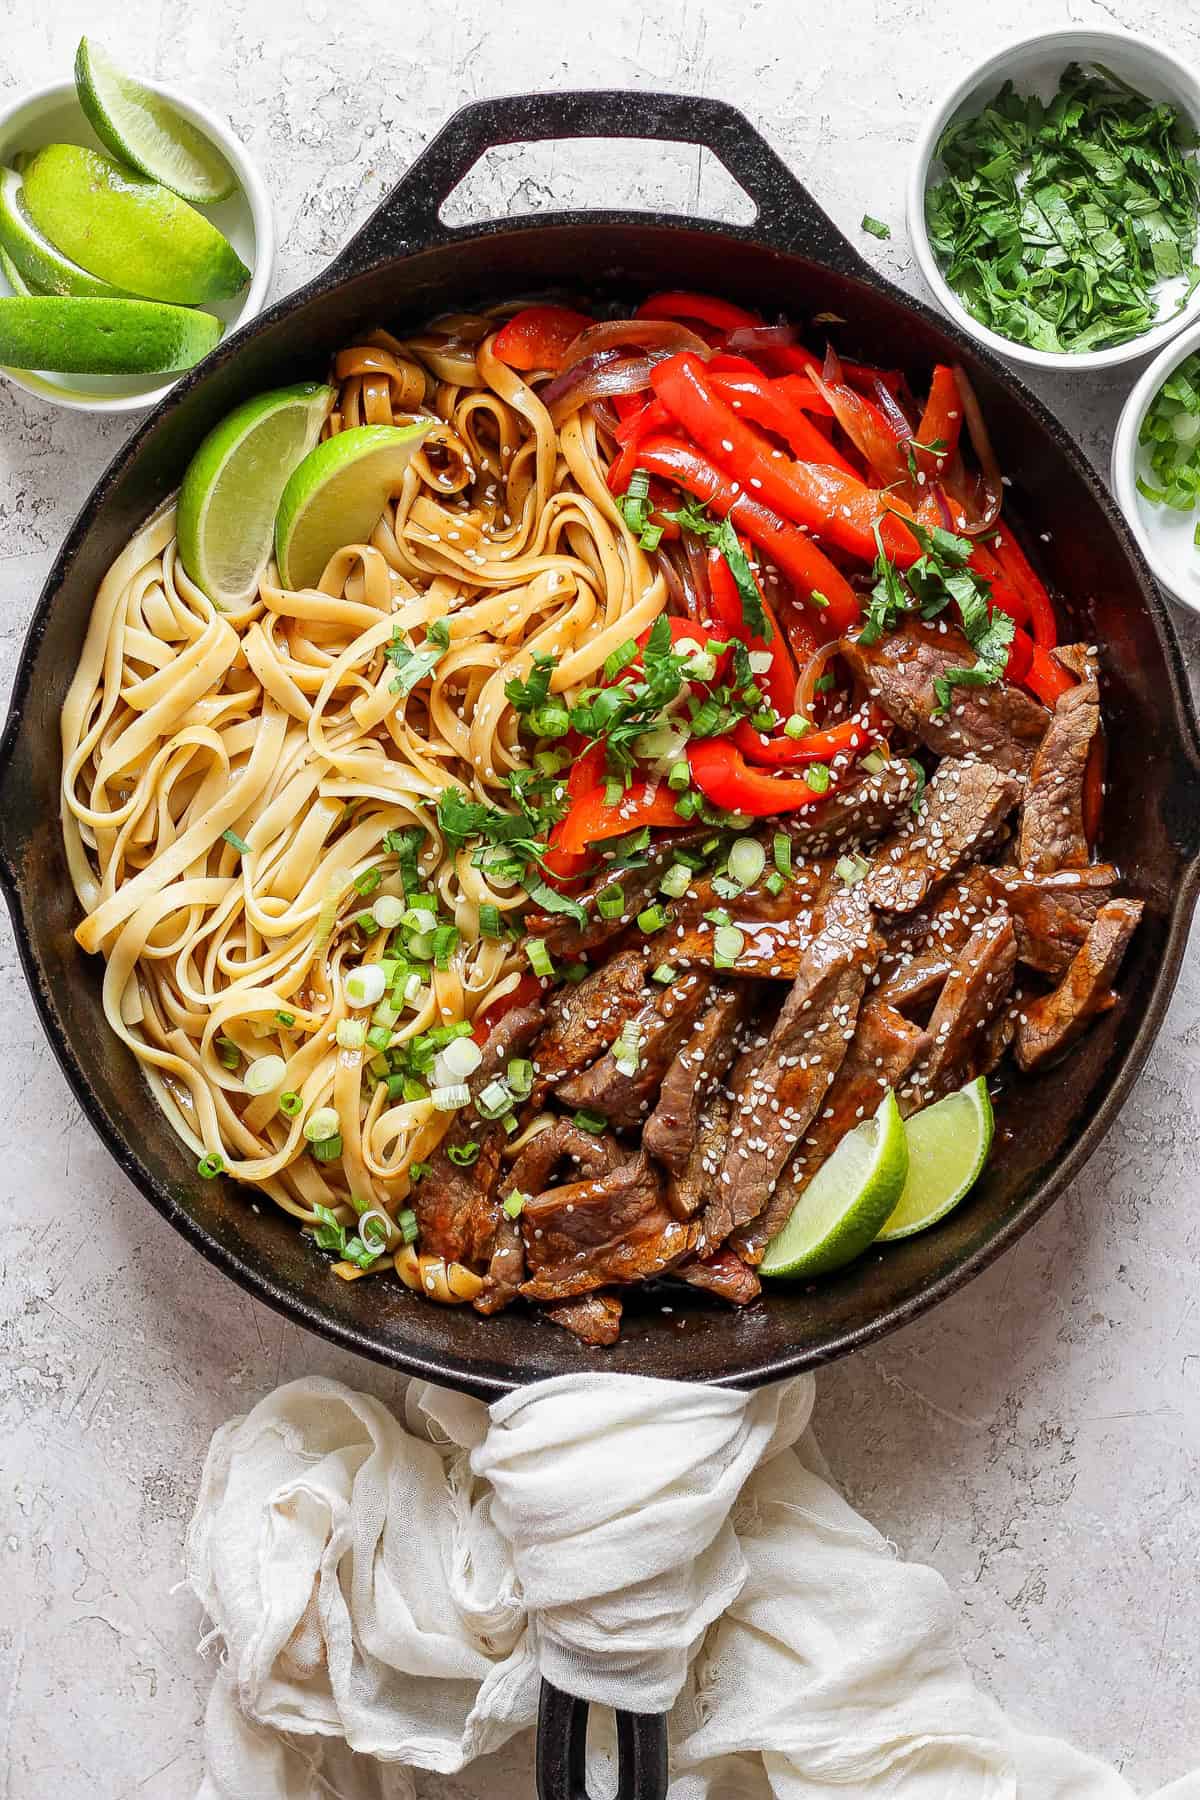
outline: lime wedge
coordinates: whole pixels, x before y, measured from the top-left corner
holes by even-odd
[[[178,502],[177,527],[179,551],[187,574],[216,603],[232,610],[252,599],[271,552],[274,523],[282,491],[290,475],[313,447],[336,393],[332,388],[309,383],[270,392],[244,402],[205,437],[184,475]]]
[[[987,1159],[993,1138],[994,1119],[985,1079],[981,1076],[963,1088],[909,1118],[906,1124],[910,1170],[898,1203],[879,1234],[880,1243],[914,1235],[937,1222],[957,1206],[977,1180]]]
[[[96,277],[64,255],[40,232],[30,216],[23,200],[21,177],[13,168],[0,168],[0,244],[28,286],[34,290],[60,294],[107,298],[132,297],[124,290]]]
[[[113,300],[56,296],[0,297],[0,365],[27,369],[94,374],[127,374],[169,372],[189,368],[212,349],[221,337],[222,323],[212,314],[147,301],[120,299]]]
[[[129,171],[101,153],[72,144],[56,144],[37,151],[24,171],[24,202],[35,224],[59,249],[93,275],[142,297],[186,304],[230,297],[246,285],[250,274],[226,238],[204,216],[161,184]]]
[[[908,1153],[904,1125],[894,1094],[889,1090],[874,1116],[847,1134],[804,1190],[782,1230],[770,1241],[759,1270],[765,1276],[809,1276],[833,1272],[867,1250],[900,1198],[908,1170]]]
[[[210,204],[228,197],[237,187],[236,175],[222,153],[203,132],[179,115],[163,97],[121,72],[101,46],[82,37],[75,58],[75,82],[81,107],[100,139],[115,156],[193,204]]]
[[[388,499],[398,491],[410,461],[433,422],[400,427],[372,426],[355,428],[331,437],[311,451],[293,472],[282,494],[275,525],[275,553],[283,585],[290,589],[311,587],[318,581],[332,554],[348,544],[366,542],[378,522]]]

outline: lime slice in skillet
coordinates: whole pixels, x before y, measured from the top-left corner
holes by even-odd
[[[802,1193],[785,1225],[769,1244],[759,1270],[763,1276],[811,1276],[829,1273],[852,1261],[868,1248],[899,1200],[908,1171],[908,1153],[904,1124],[894,1094],[889,1091],[872,1119],[863,1122],[845,1136]]]
[[[146,298],[185,304],[227,298],[241,291],[250,274],[227,239],[204,215],[159,183],[135,173],[101,153],[73,144],[54,144],[37,151],[24,170],[23,200],[37,228],[68,256],[96,276]]]
[[[0,168],[0,244],[30,291],[102,298],[132,297],[127,291],[93,275],[64,255],[35,225],[24,203],[21,176],[12,168]]]
[[[968,1193],[984,1167],[993,1140],[994,1120],[985,1078],[981,1077],[910,1118],[906,1124],[910,1170],[900,1199],[879,1234],[879,1242],[893,1241],[923,1231],[947,1215]]]
[[[84,37],[79,44],[75,61],[75,82],[81,107],[102,142],[116,157],[194,204],[210,204],[228,197],[237,187],[236,175],[222,153],[202,131],[185,119],[161,96],[120,71],[101,46]]]
[[[275,552],[282,582],[289,589],[315,586],[331,556],[344,545],[367,542],[390,497],[398,492],[410,460],[431,427],[431,422],[400,427],[372,426],[353,428],[328,439],[309,453],[292,474],[281,497],[275,528]]]
[[[271,552],[273,529],[280,498],[288,477],[313,447],[336,393],[331,387],[308,383],[269,392],[245,401],[214,428],[201,443],[184,476],[178,501],[177,528],[179,551],[186,572],[213,602],[233,610],[252,599]]]
[[[140,300],[53,296],[0,297],[0,365],[27,369],[94,374],[168,373],[188,368],[209,352],[221,338],[222,322],[209,313]]]

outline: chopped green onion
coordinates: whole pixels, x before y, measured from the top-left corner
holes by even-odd
[[[508,1084],[514,1094],[520,1098],[526,1098],[534,1086],[535,1072],[532,1061],[525,1059],[512,1059],[507,1066],[506,1077]]]
[[[352,885],[357,893],[364,897],[371,895],[382,883],[382,871],[377,867],[372,867],[354,878]]]
[[[452,1083],[432,1088],[429,1093],[429,1097],[435,1109],[444,1112],[452,1112],[467,1106],[471,1099],[469,1087],[464,1083]]]
[[[248,1066],[244,1078],[244,1083],[248,1092],[256,1096],[272,1092],[285,1077],[287,1064],[282,1056],[271,1054],[256,1059]]]
[[[645,934],[652,934],[664,928],[668,922],[668,915],[665,909],[657,904],[653,904],[637,914],[637,926]]]
[[[461,1035],[451,1040],[439,1054],[442,1067],[453,1081],[464,1081],[477,1071],[483,1059],[482,1049],[470,1035]]]
[[[239,1067],[242,1056],[239,1046],[232,1039],[222,1035],[215,1038],[215,1046],[219,1060],[226,1069],[233,1071]]]
[[[572,1123],[579,1129],[594,1135],[599,1135],[607,1129],[608,1121],[601,1115],[586,1109],[580,1109],[573,1114]]]
[[[639,647],[635,639],[629,638],[616,647],[605,659],[603,666],[604,674],[609,681],[615,680],[639,655]]]
[[[830,603],[827,597],[822,593],[814,589],[809,595],[809,603],[820,609],[827,609]]]
[[[623,1025],[612,1047],[612,1055],[617,1069],[629,1079],[638,1073],[640,1067],[642,1038],[640,1029],[634,1020],[627,1020]]]
[[[731,968],[735,966],[744,949],[745,943],[744,933],[736,926],[724,925],[718,927],[714,933],[713,944],[713,966],[717,968]]]
[[[450,1145],[447,1149],[447,1156],[451,1163],[456,1166],[465,1168],[473,1165],[478,1159],[480,1148],[478,1142],[472,1141],[460,1146]]]
[[[721,909],[714,909],[704,913],[703,918],[718,928],[730,926],[732,922],[729,913]]]
[[[408,951],[415,960],[428,963],[434,955],[435,933],[433,929],[414,931],[408,935]]]
[[[310,1143],[310,1154],[318,1161],[323,1163],[335,1160],[343,1154],[343,1140],[340,1133],[331,1137]]]
[[[514,1189],[505,1198],[502,1203],[502,1210],[508,1218],[514,1220],[519,1217],[530,1199],[529,1195],[518,1190]]]
[[[387,1026],[376,1025],[366,1032],[365,1040],[366,1045],[376,1052],[382,1052],[388,1050],[391,1040],[391,1031]]]
[[[721,899],[734,899],[740,896],[744,891],[741,883],[725,874],[718,874],[712,878],[712,886],[714,891]]]
[[[240,854],[248,854],[251,846],[230,827],[221,833],[223,839],[233,847]]]
[[[331,1138],[339,1132],[340,1121],[337,1111],[331,1107],[317,1108],[304,1123],[304,1136],[309,1143],[315,1143]]]
[[[513,1109],[514,1096],[504,1081],[497,1079],[488,1082],[478,1095],[475,1102],[476,1110],[482,1117],[488,1120],[498,1119]]]
[[[405,1209],[397,1214],[396,1224],[405,1245],[414,1243],[420,1234],[416,1214],[410,1209]],[[408,1172],[414,1186],[421,1177],[417,1172],[425,1173],[429,1169],[429,1164],[413,1163]]]
[[[691,777],[689,764],[683,759],[672,764],[667,777],[668,786],[672,791],[680,792],[690,787]]]
[[[354,916],[352,923],[368,938],[372,937],[379,931],[380,927],[373,911],[363,911]]]
[[[275,1022],[285,1028],[290,1028],[294,1026],[296,1022],[296,1017],[292,1012],[277,1011],[274,1016]]]
[[[340,1048],[348,1050],[362,1049],[365,1041],[367,1028],[364,1022],[357,1020],[343,1019],[338,1022],[335,1031],[336,1042]]]
[[[609,807],[615,807],[621,804],[625,796],[626,788],[624,782],[614,777],[610,777],[606,779],[604,791],[604,806]]]
[[[565,750],[540,750],[536,752],[533,759],[535,768],[543,776],[550,777],[567,768],[573,760],[569,751]]]
[[[668,962],[662,962],[654,969],[651,976],[652,981],[663,986],[670,985],[677,978],[678,970]]]
[[[773,858],[776,870],[785,879],[790,879],[793,871],[792,856],[792,841],[786,832],[780,831],[773,834]]]
[[[766,853],[763,844],[755,837],[742,837],[735,840],[730,850],[728,861],[728,871],[731,878],[745,888],[754,884],[762,873],[766,862]]]
[[[386,975],[378,963],[365,963],[349,971],[344,978],[343,987],[347,1002],[355,1008],[373,1007],[381,1001],[387,987]]]
[[[285,1117],[290,1119],[296,1117],[303,1109],[304,1102],[301,1095],[294,1091],[286,1091],[279,1096],[278,1105],[278,1111]]]
[[[766,734],[773,730],[777,722],[776,714],[772,708],[768,707],[751,713],[749,722],[752,727],[761,733]]]
[[[524,946],[526,955],[532,970],[539,978],[546,979],[553,978],[555,971],[553,960],[544,940],[536,938],[526,938]]]
[[[879,750],[872,750],[861,759],[860,766],[864,771],[870,774],[881,774],[887,766],[887,759]]]
[[[783,892],[786,885],[784,877],[776,870],[772,870],[767,876],[764,883],[766,890],[774,896],[778,896]]]
[[[835,675],[830,671],[826,671],[813,682],[814,691],[821,693],[832,691],[835,684]]]
[[[537,708],[530,714],[530,725],[536,735],[541,738],[558,738],[566,735],[571,728],[570,712],[563,702],[555,700]]]
[[[490,902],[479,906],[479,928],[481,937],[493,940],[501,939],[504,934],[502,919],[499,908]]]
[[[613,920],[621,917],[625,907],[625,893],[620,883],[611,883],[596,894],[596,909],[602,919]]]
[[[693,877],[693,871],[685,864],[678,862],[672,864],[659,881],[658,886],[660,892],[671,898],[680,899],[687,891]]]
[[[686,820],[692,818],[701,807],[703,803],[700,797],[694,791],[690,790],[680,794],[676,804],[677,813],[679,817]]]
[[[457,927],[451,923],[437,927],[433,935],[433,945],[432,954],[435,967],[442,971],[448,970],[451,958],[459,943],[459,933]]]
[[[785,721],[783,729],[786,736],[794,740],[798,740],[804,737],[812,728],[812,722],[802,714],[793,714]]]
[[[395,895],[382,895],[373,902],[372,913],[379,927],[390,930],[399,926],[406,910],[404,902]]]
[[[566,966],[562,972],[564,980],[570,984],[575,985],[583,981],[589,973],[589,966],[584,962],[576,962]]]
[[[389,1000],[384,999],[374,1009],[371,1016],[372,1025],[378,1027],[394,1028],[400,1018],[400,1009]]]
[[[868,214],[864,214],[861,221],[861,229],[879,239],[884,240],[891,238],[891,229],[886,223]]]
[[[869,871],[870,865],[868,860],[858,854],[841,856],[835,866],[835,875],[848,888],[857,885]]]
[[[222,1173],[226,1166],[223,1156],[218,1152],[211,1152],[202,1157],[197,1164],[197,1173],[205,1180],[212,1179]]]
[[[804,780],[813,792],[821,794],[827,792],[831,784],[831,772],[828,766],[822,763],[814,763],[804,770]]]

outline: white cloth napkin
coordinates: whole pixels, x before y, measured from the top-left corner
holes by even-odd
[[[403,1424],[377,1400],[323,1378],[289,1383],[214,1435],[187,1544],[189,1579],[225,1648],[206,1718],[207,1773],[198,1800],[413,1800],[412,1767],[451,1772],[503,1744],[535,1718],[539,1676],[594,1702],[640,1712],[671,1709],[672,1800],[1132,1800],[1133,1789],[1113,1770],[1061,1740],[1021,1730],[972,1681],[955,1647],[953,1601],[933,1569],[905,1562],[831,1488],[807,1428],[814,1392],[810,1376],[747,1395],[710,1387],[594,1373],[530,1385],[490,1407],[424,1383],[409,1386]],[[1200,1770],[1159,1792],[1158,1800],[1200,1800]]]

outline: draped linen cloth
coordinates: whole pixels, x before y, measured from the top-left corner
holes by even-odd
[[[290,1382],[214,1434],[187,1543],[188,1578],[224,1647],[205,1722],[207,1769],[197,1800],[413,1800],[412,1769],[453,1772],[500,1747],[535,1719],[540,1677],[595,1703],[638,1712],[671,1711],[671,1800],[1134,1800],[1119,1773],[1062,1740],[1018,1727],[974,1682],[956,1649],[954,1600],[934,1569],[905,1561],[835,1492],[808,1428],[815,1387],[808,1375],[753,1393],[600,1373],[537,1382],[490,1406],[419,1381],[407,1387],[403,1421],[375,1398],[322,1378]],[[1200,1770],[1159,1791],[1157,1800],[1200,1800]]]

